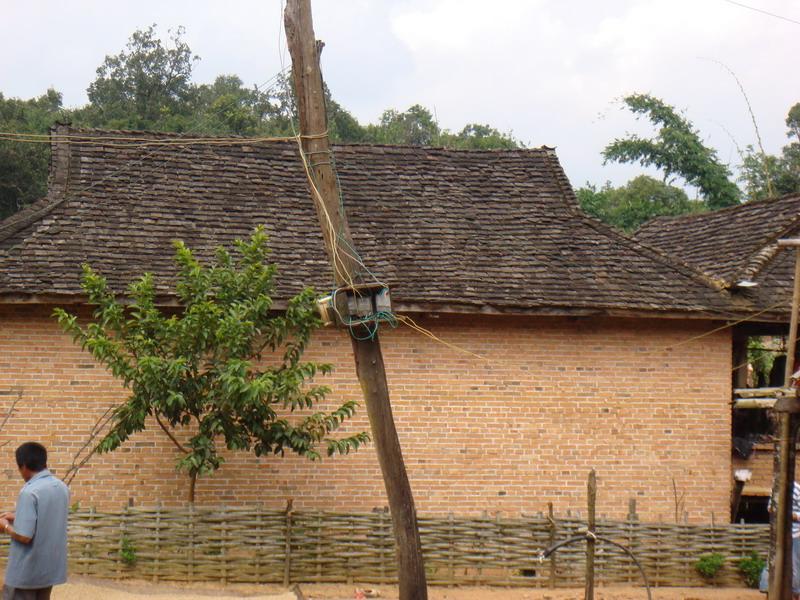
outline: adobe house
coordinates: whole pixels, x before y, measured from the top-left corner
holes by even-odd
[[[420,513],[542,512],[551,501],[558,512],[583,510],[588,469],[599,472],[599,514],[623,518],[633,497],[643,520],[727,520],[732,482],[731,417],[732,321],[759,311],[759,298],[744,297],[701,270],[620,234],[582,214],[553,149],[459,151],[433,148],[351,145],[334,148],[352,234],[366,265],[391,287],[393,307],[452,345],[445,345],[404,326],[381,329],[394,413]],[[279,270],[279,301],[311,283],[321,294],[330,291],[332,278],[295,143],[131,132],[93,131],[59,127],[53,134],[49,196],[0,223],[0,416],[15,407],[1,434],[0,462],[14,481],[13,448],[21,441],[36,437],[51,448],[51,466],[62,475],[82,449],[99,415],[124,397],[124,390],[61,332],[50,314],[56,305],[88,313],[79,285],[80,263],[89,262],[118,290],[146,270],[156,275],[167,306],[173,270],[171,240],[182,239],[202,257],[265,224]],[[216,475],[198,480],[197,501],[205,505],[262,503],[337,510],[368,510],[386,505],[375,453],[368,447],[352,455],[313,463],[294,457],[257,459],[248,455],[232,455]],[[184,504],[189,479],[174,471],[175,449],[156,426],[139,435],[113,455],[94,456],[72,482],[73,499],[85,506],[116,509],[126,504]],[[334,363],[332,399],[361,398],[345,332],[324,328],[307,356]],[[14,501],[15,485],[0,490],[5,505]],[[349,427],[369,429],[363,409]]]
[[[778,239],[800,237],[800,195],[790,195],[777,199],[751,202],[711,213],[654,219],[638,230],[635,236],[637,240],[667,252],[712,277],[723,282],[726,289],[762,307],[760,311],[744,322],[734,325],[732,329],[734,349],[734,388],[775,385],[782,386],[785,361],[785,338],[787,334],[795,263],[795,252],[778,247]],[[766,504],[771,491],[773,467],[773,426],[768,409],[739,409],[733,408],[733,468],[750,471],[751,477],[744,485],[738,518],[753,520],[767,520]],[[775,361],[771,381],[755,381],[747,372],[747,346],[754,342],[762,344],[767,341],[768,350],[775,350]]]

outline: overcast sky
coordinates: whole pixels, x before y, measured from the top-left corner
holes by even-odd
[[[786,18],[781,19],[719,0],[313,0],[316,36],[326,42],[322,72],[336,99],[362,122],[375,121],[386,107],[402,110],[417,102],[434,111],[442,127],[457,130],[469,122],[486,123],[512,133],[526,144],[555,146],[573,185],[610,180],[619,185],[641,169],[603,164],[600,152],[607,142],[630,131],[649,132],[649,128],[620,108],[619,97],[631,92],[649,92],[682,109],[726,163],[738,164],[737,143],[741,148],[756,141],[753,124],[735,80],[716,60],[734,70],[747,92],[767,151],[776,153],[787,142],[784,121],[788,108],[800,100],[800,72],[797,65],[800,35],[800,0],[742,0],[745,4]],[[68,107],[87,102],[85,91],[106,54],[119,53],[134,30],[157,22],[161,33],[183,24],[187,43],[202,58],[195,68],[195,81],[210,82],[219,74],[237,74],[248,84],[262,84],[281,69],[281,53],[288,65],[279,0],[184,1],[180,0],[73,0],[69,2],[2,0],[0,51],[0,91],[5,95],[25,98],[41,94],[50,86],[62,92]]]

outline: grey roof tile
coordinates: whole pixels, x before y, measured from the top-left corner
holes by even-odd
[[[335,147],[335,157],[352,235],[365,264],[379,278],[390,285],[395,303],[435,310],[533,312],[540,313],[601,310],[728,314],[733,310],[729,294],[696,269],[615,232],[580,212],[572,191],[552,149],[469,151],[422,147],[343,145]],[[165,145],[175,134],[61,129],[58,134],[81,137],[55,144],[49,196],[0,224],[0,299],[29,295],[80,296],[79,265],[86,261],[102,272],[117,291],[146,270],[154,274],[163,293],[167,294],[174,274],[170,241],[181,238],[202,257],[210,257],[214,248],[248,236],[256,225],[263,224],[269,234],[273,257],[280,270],[278,296],[285,298],[308,284],[325,291],[333,283],[295,142],[259,142],[244,138],[229,143],[207,144],[192,136],[183,136],[181,146]]]

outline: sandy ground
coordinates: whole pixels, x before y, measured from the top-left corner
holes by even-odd
[[[207,585],[169,585],[138,581],[113,582],[75,577],[69,583],[55,588],[52,596],[53,600],[137,600],[155,597],[159,600],[206,600],[213,598],[224,600],[247,598],[251,600],[296,600],[297,596],[292,592],[278,586],[236,585],[223,586]],[[432,587],[429,592],[429,600],[583,600],[583,589],[565,589],[561,590],[475,587],[453,588]],[[757,591],[734,588],[654,588],[652,592],[653,600],[764,600],[765,596]],[[301,585],[300,589],[306,600],[348,600],[357,598],[355,586],[339,585]],[[595,600],[642,600],[647,598],[644,588],[622,587],[597,588],[595,595]],[[388,585],[369,588],[379,593],[374,597],[392,600],[398,597],[396,588]]]

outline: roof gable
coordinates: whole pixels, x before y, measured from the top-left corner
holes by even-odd
[[[730,310],[729,298],[699,271],[616,233],[581,213],[552,148],[493,151],[359,145],[342,145],[333,147],[345,206],[355,244],[372,273],[390,285],[396,305],[431,310],[496,311],[513,312],[642,311],[716,314]],[[0,297],[40,296],[81,297],[79,264],[87,261],[104,274],[117,291],[145,270],[154,274],[162,292],[167,293],[173,273],[171,240],[182,239],[201,256],[210,256],[214,248],[247,236],[257,224],[265,225],[280,273],[278,295],[286,298],[308,284],[326,290],[333,282],[296,144],[292,141],[265,141],[135,132],[113,132],[62,128],[57,131],[49,197],[0,224]]]

